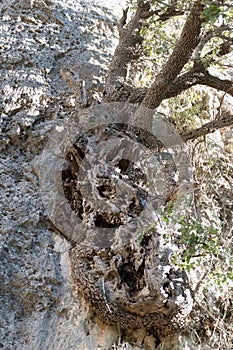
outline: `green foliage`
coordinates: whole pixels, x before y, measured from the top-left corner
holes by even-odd
[[[206,105],[206,99],[200,95],[200,91],[197,91],[193,89],[185,91],[179,96],[172,98],[168,101],[168,105],[171,112],[169,121],[174,124],[177,129],[181,131],[189,130],[191,128],[196,128],[201,126],[203,120],[209,119],[209,113],[207,112],[208,108]]]
[[[204,10],[202,14],[202,18],[204,19],[206,23],[214,23],[218,17],[219,17],[222,12],[221,8],[218,5],[214,4],[210,4],[212,3],[208,4],[207,4],[205,9]]]
[[[180,254],[174,254],[174,261],[176,265],[187,270],[193,269],[197,266],[201,264],[202,260],[209,255],[217,255],[220,250],[221,239],[219,241],[219,233],[216,229],[211,226],[207,226],[200,221],[196,221],[196,220],[188,216],[183,215],[179,219],[178,223],[181,227],[178,229],[179,237],[179,244],[181,248]],[[199,258],[194,260],[193,258]]]
[[[184,268],[189,271],[189,270],[193,269],[198,265],[200,265],[202,259],[209,254],[217,254],[219,250],[219,234],[217,230],[211,226],[205,225],[202,221],[192,217],[189,213],[181,213],[174,211],[174,208],[168,205],[166,211],[162,217],[167,226],[171,228],[173,226],[177,228],[172,232],[165,230],[164,239],[172,243],[176,242],[178,244],[179,250],[176,254],[174,254],[173,260],[174,264],[181,268]]]
[[[208,224],[202,217],[197,218],[190,210],[186,203],[183,203],[183,208],[186,207],[186,209],[181,209],[181,207],[173,204],[174,203],[168,203],[162,215],[162,219],[165,225],[164,230],[164,237],[165,242],[177,245],[178,249],[172,258],[173,264],[181,269],[185,269],[187,271],[193,270],[201,266],[209,265],[210,267],[208,278],[208,283],[221,285],[228,282],[233,279],[233,263],[232,248],[227,253],[224,244],[224,238],[221,233],[221,231],[212,225]],[[210,261],[214,262],[212,267]]]
[[[202,19],[203,17],[205,23],[212,24],[214,23],[221,18],[223,18],[227,19],[232,17],[233,16],[233,12],[232,5],[230,1],[216,1],[216,2],[205,0],[207,1],[202,1],[205,6],[204,10],[202,13]]]

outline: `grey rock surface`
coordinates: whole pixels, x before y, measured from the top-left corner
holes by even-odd
[[[56,1],[4,1],[0,5],[1,16],[0,29],[1,67],[0,71],[1,151],[0,171],[1,175],[1,190],[0,291],[0,348],[12,350],[17,349],[94,349],[98,347],[98,336],[87,336],[84,327],[87,308],[78,298],[71,278],[69,256],[70,245],[49,220],[40,197],[38,179],[31,165],[32,160],[42,150],[48,135],[54,124],[62,123],[74,109],[74,93],[69,85],[62,77],[60,68],[78,70],[82,67],[81,75],[92,77],[87,84],[87,89],[94,89],[97,93],[103,86],[102,77],[106,69],[106,64],[114,48],[115,29],[114,24],[116,20],[110,9],[92,2]],[[113,338],[109,335],[108,339],[102,341],[102,349],[107,348]]]

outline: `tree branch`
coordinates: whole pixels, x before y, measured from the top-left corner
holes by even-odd
[[[148,88],[138,88],[125,84],[119,84],[119,86],[114,89],[108,96],[105,100],[107,102],[117,102],[117,101],[133,103],[141,103],[145,97],[148,92]],[[198,84],[198,75],[200,72],[194,68],[181,75],[174,80],[173,84],[168,87],[166,93],[162,99],[168,99],[174,97],[193,86]]]
[[[176,96],[190,88],[198,84],[211,87],[229,94],[229,95],[233,96],[233,82],[229,80],[224,80],[214,76],[209,73],[203,68],[194,66],[193,68],[177,77],[173,82],[173,84],[169,85],[167,89],[166,94],[164,94],[163,99],[168,99]],[[145,97],[148,92],[148,88],[138,88],[125,84],[119,84],[108,96],[105,100],[107,102],[117,102],[117,101],[133,103],[141,103]]]
[[[219,78],[212,75],[201,65],[197,65],[195,64],[193,68],[177,77],[168,87],[166,93],[163,97],[163,99],[168,99],[176,96],[190,88],[198,84],[211,87],[224,92],[232,96],[233,96],[233,82],[229,80]],[[148,88],[138,88],[125,84],[119,84],[108,96],[105,102],[117,102],[117,101],[133,103],[142,103],[145,97],[148,92]]]
[[[201,28],[203,21],[201,14],[204,8],[204,7],[201,1],[195,1],[191,11],[187,19],[182,31],[180,38],[177,43],[172,53],[168,59],[165,65],[156,77],[154,82],[148,91],[142,103],[142,105],[152,109],[156,109],[165,97],[171,85],[183,68],[184,66],[189,60],[194,50],[199,43],[200,37]]]
[[[127,76],[128,66],[133,59],[138,58],[139,54],[142,44],[144,38],[140,35],[140,31],[142,27],[147,19],[154,15],[158,15],[158,21],[165,22],[170,18],[176,16],[182,15],[183,11],[176,9],[176,1],[170,6],[162,14],[160,10],[151,11],[150,6],[150,2],[139,1],[138,6],[136,12],[132,18],[127,25],[127,18],[128,8],[123,11],[123,15],[121,19],[118,24],[119,38],[119,43],[116,49],[112,60],[110,64],[106,81],[106,89],[104,101],[111,101],[110,95],[111,97],[114,93],[114,89],[118,89],[125,81]]]
[[[229,80],[219,78],[212,75],[206,70],[201,66],[194,66],[192,69],[176,78],[173,82],[167,89],[164,99],[168,99],[176,96],[193,86],[198,85],[198,84],[210,87],[229,94],[229,95],[233,96],[233,82]]]
[[[113,90],[114,90],[116,86],[125,82],[127,74],[128,65],[135,57],[136,51],[140,48],[144,38],[140,35],[140,31],[145,20],[152,16],[156,12],[150,10],[150,6],[149,2],[144,3],[143,1],[140,1],[136,12],[132,18],[126,26],[127,14],[128,10],[124,10],[123,16],[118,25],[119,35],[119,43],[116,49],[112,60],[110,64],[106,81],[106,92],[107,94]]]
[[[204,47],[212,38],[217,37],[221,37],[223,32],[228,31],[230,32],[233,29],[228,26],[224,25],[223,25],[219,27],[208,31],[203,34],[201,39],[200,39],[199,43],[196,48],[194,54],[194,61],[197,62],[201,61],[201,53]],[[226,38],[228,38],[227,36]],[[230,37],[229,39],[231,39]]]
[[[226,116],[222,116],[221,119],[219,119],[209,122],[205,124],[201,127],[197,129],[186,132],[181,133],[182,140],[183,139],[186,143],[188,140],[192,140],[197,138],[201,136],[208,135],[206,134],[212,133],[217,130],[225,127],[233,125],[233,115],[224,115]]]
[[[205,73],[199,75],[197,84],[205,85],[216,89],[227,93],[233,96],[233,82],[229,80],[223,79],[221,79],[212,75],[207,71],[203,72]]]
[[[180,10],[178,10],[176,9],[177,1],[175,1],[172,5],[168,6],[168,7],[165,12],[159,15],[159,20],[162,22],[166,21],[172,17],[179,16],[184,14],[184,11]]]
[[[138,103],[142,105],[142,112],[145,107],[152,110],[159,106],[162,100],[177,96],[182,92],[195,85],[199,84],[211,87],[229,94],[233,97],[233,82],[216,77],[212,75],[205,69],[200,57],[200,53],[207,42],[215,36],[221,35],[226,28],[222,26],[214,31],[205,33],[200,41],[203,19],[201,16],[204,6],[202,0],[196,0],[188,17],[183,28],[181,35],[172,53],[164,66],[157,76],[149,89],[145,88],[136,88],[126,84],[127,68],[129,63],[135,58],[136,50],[141,46],[143,39],[139,33],[145,20],[154,14],[158,15],[161,21],[165,20],[169,17],[179,14],[175,8],[170,8],[161,16],[158,11],[151,11],[149,2],[140,1],[136,13],[127,25],[127,8],[124,12],[118,26],[120,37],[119,42],[110,66],[107,78],[105,101],[116,101]],[[181,133],[181,136],[185,142],[213,132],[221,128],[233,125],[233,115],[225,115],[219,119],[210,122],[197,129]],[[180,74],[185,65],[189,60],[195,49],[194,62],[193,67],[187,72]],[[219,55],[223,55],[229,51],[229,42],[227,47],[221,45]],[[133,117],[137,119],[142,117],[140,107]],[[151,123],[149,120],[144,120],[143,122]]]

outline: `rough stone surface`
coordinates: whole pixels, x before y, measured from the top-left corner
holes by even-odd
[[[88,337],[85,331],[85,319],[87,315],[87,306],[77,297],[71,277],[69,252],[70,244],[53,226],[49,220],[40,198],[39,189],[39,181],[32,168],[31,161],[43,148],[49,132],[53,127],[54,121],[59,125],[73,111],[75,102],[74,93],[70,86],[62,77],[60,70],[72,68],[77,71],[82,66],[82,75],[88,75],[87,89],[95,89],[97,94],[103,84],[102,78],[109,58],[113,51],[115,32],[114,24],[116,19],[106,7],[96,6],[93,2],[53,1],[24,1],[2,1],[0,5],[1,17],[0,29],[1,61],[0,79],[1,83],[1,159],[0,163],[1,181],[1,244],[0,293],[1,297],[0,318],[0,347],[4,349],[97,349],[100,341],[102,350],[109,348],[117,335],[110,331],[108,339],[104,338],[104,331],[93,327],[92,332]]]

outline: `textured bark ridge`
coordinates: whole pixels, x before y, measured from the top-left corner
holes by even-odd
[[[73,248],[70,254],[72,262],[72,273],[79,289],[86,299],[91,303],[92,309],[99,317],[104,322],[118,325],[121,329],[130,330],[141,328],[154,329],[160,339],[181,329],[185,324],[185,317],[190,313],[192,306],[192,300],[189,293],[189,288],[187,280],[180,270],[174,270],[170,265],[168,251],[159,247],[159,238],[154,231],[149,233],[138,242],[118,248],[107,248],[103,249],[85,248],[83,249],[79,247]]]
[[[181,329],[185,324],[185,319],[192,309],[192,303],[187,276],[172,265],[171,260],[172,251],[164,244],[162,235],[156,228],[156,223],[151,229],[150,220],[156,221],[157,209],[177,194],[181,182],[185,180],[185,175],[180,173],[183,166],[175,163],[174,158],[182,158],[172,155],[172,148],[168,151],[162,141],[148,131],[121,123],[102,124],[101,119],[107,110],[114,115],[114,103],[102,108],[97,106],[80,112],[70,129],[83,129],[79,125],[95,117],[100,125],[79,136],[68,150],[66,157],[68,164],[62,172],[64,192],[73,211],[81,222],[85,233],[80,240],[73,232],[72,240],[78,242],[70,251],[73,278],[83,296],[91,305],[91,309],[104,323],[117,325],[121,329],[130,331],[141,328],[154,329],[160,340],[168,335]],[[127,117],[121,114],[121,118],[127,122]],[[135,111],[136,107],[129,106]]]

